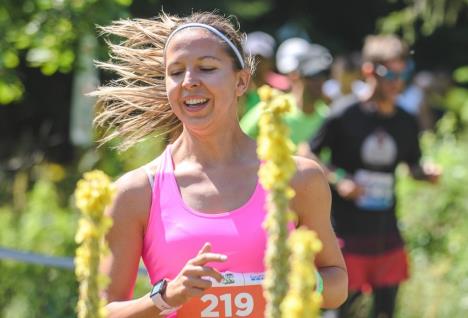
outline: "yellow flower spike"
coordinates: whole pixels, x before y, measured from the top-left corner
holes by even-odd
[[[289,200],[293,197],[294,193],[290,187],[289,182],[295,172],[295,166],[292,156],[291,142],[288,137],[289,130],[282,120],[282,115],[291,110],[290,102],[282,93],[267,86],[263,86],[257,91],[262,101],[262,115],[259,121],[259,131],[257,154],[263,162],[259,171],[259,178],[264,188],[268,190],[267,205],[268,213],[264,225],[268,234],[268,244],[265,258],[266,266],[266,271],[264,283],[264,291],[267,304],[266,305],[265,318],[281,318],[280,305],[287,292],[288,281],[287,277],[289,269],[288,261],[290,250],[286,244],[286,240],[288,233],[287,224],[291,217],[289,210]]]
[[[85,214],[91,215],[94,213],[102,213],[106,205],[111,201],[114,190],[113,186],[111,183],[110,178],[101,171],[95,170],[84,174],[84,178],[78,182],[75,193],[76,203],[77,207]]]
[[[315,255],[321,250],[322,244],[319,240],[315,232],[309,230],[304,228],[299,228],[291,234],[288,240],[288,244],[290,248],[294,247],[290,260],[291,264],[291,272],[289,278],[290,289],[281,306],[283,318],[315,318],[320,316],[320,308],[322,301],[322,297],[320,293],[315,291],[317,283],[316,278],[316,270],[314,264]]]
[[[318,317],[322,296],[316,292],[312,292],[316,283],[315,270],[313,263],[314,256],[322,247],[320,242],[314,233],[303,229],[294,232],[288,246],[286,240],[288,234],[287,227],[287,222],[298,217],[289,210],[289,200],[294,197],[294,190],[288,185],[295,172],[295,164],[292,157],[296,147],[288,137],[289,130],[282,120],[282,115],[291,110],[290,100],[282,93],[263,85],[258,91],[262,102],[261,106],[262,115],[259,121],[260,133],[257,141],[258,143],[257,154],[263,162],[259,171],[259,177],[263,187],[269,191],[267,201],[268,214],[264,224],[268,234],[268,244],[266,254],[266,273],[264,283],[265,296],[267,303],[264,317],[271,318],[289,317],[293,318],[306,317]],[[288,277],[291,246],[295,247],[295,253],[291,258],[290,263],[293,270]]]
[[[108,253],[108,249],[105,244],[104,237],[108,230],[112,225],[112,220],[103,214],[106,207],[111,201],[115,192],[115,189],[111,182],[110,178],[101,171],[95,170],[90,172],[85,173],[83,179],[79,180],[75,192],[75,200],[77,207],[81,210],[82,215],[79,221],[79,227],[75,236],[75,241],[80,244],[76,251],[75,262],[75,273],[80,284],[79,289],[79,299],[77,305],[78,318],[101,318],[106,316],[104,302],[99,296],[100,291],[107,285],[108,280],[98,273],[99,264],[101,256]]]
[[[273,90],[270,86],[266,85],[262,85],[257,91],[261,101],[265,101],[263,102],[269,101],[273,94]]]

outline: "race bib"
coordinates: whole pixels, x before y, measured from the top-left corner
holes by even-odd
[[[224,278],[220,283],[216,281],[212,280],[213,286],[205,291],[205,293],[200,297],[192,299],[179,309],[177,313],[177,318],[209,318],[214,317],[218,318],[237,317],[260,318],[264,318],[265,301],[263,294],[262,284],[264,277],[264,273],[238,273],[226,272],[222,274]]]
[[[386,210],[392,207],[394,202],[394,179],[393,174],[369,171],[365,170],[358,170],[355,174],[354,180],[363,188],[364,194],[356,201],[356,205],[360,208],[366,210],[376,210],[374,211]]]

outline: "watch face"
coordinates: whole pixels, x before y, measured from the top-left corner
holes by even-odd
[[[155,284],[152,289],[150,295],[151,297],[156,294],[161,293],[162,290],[166,282],[165,280],[161,280]]]

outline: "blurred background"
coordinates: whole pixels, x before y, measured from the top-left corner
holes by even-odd
[[[339,96],[359,91],[359,53],[366,35],[378,33],[396,33],[405,38],[411,46],[414,69],[408,88],[416,89],[417,93],[405,92],[408,108],[418,119],[422,130],[421,141],[425,160],[436,162],[443,167],[444,174],[439,186],[435,187],[409,179],[404,168],[399,169],[398,187],[400,223],[411,255],[411,279],[403,285],[398,304],[398,317],[466,317],[468,312],[468,249],[464,248],[468,228],[468,0],[362,0],[358,1],[254,0],[203,0],[197,1],[117,0],[1,0],[0,5],[0,317],[75,317],[77,286],[71,267],[75,247],[74,238],[78,213],[73,206],[72,194],[77,181],[85,171],[98,168],[115,177],[155,158],[160,152],[165,142],[164,138],[153,137],[124,152],[118,153],[109,146],[97,147],[95,141],[100,135],[92,127],[94,99],[85,95],[113,75],[100,72],[94,67],[93,60],[108,60],[108,54],[103,39],[97,36],[96,25],[107,25],[114,19],[134,17],[148,18],[157,15],[161,9],[169,13],[183,15],[196,10],[214,10],[236,16],[244,32],[263,31],[273,38],[273,52],[287,38],[298,37],[327,48],[333,59],[326,82],[321,88],[325,99],[330,103]],[[366,317],[370,301],[365,298],[356,307],[356,317]],[[144,274],[138,281],[136,293],[145,294],[149,288]],[[277,77],[275,83],[280,87],[284,78]],[[271,71],[281,72],[275,65],[271,65]]]

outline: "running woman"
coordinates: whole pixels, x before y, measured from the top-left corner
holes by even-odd
[[[111,278],[106,294],[109,317],[153,317],[157,316],[184,317],[193,299],[204,295],[205,291],[224,281],[234,281],[235,276],[223,276],[225,272],[241,274],[264,272],[264,257],[266,246],[266,234],[262,226],[265,215],[265,191],[258,181],[257,173],[260,163],[256,155],[257,144],[240,130],[237,113],[237,101],[248,87],[252,66],[242,50],[242,36],[228,18],[212,13],[195,13],[183,18],[162,14],[156,19],[121,20],[103,29],[104,33],[123,37],[125,41],[111,46],[113,62],[100,64],[105,68],[116,72],[119,78],[95,92],[103,109],[96,119],[98,125],[114,128],[108,138],[121,137],[123,148],[156,131],[170,132],[174,139],[160,156],[147,165],[125,174],[116,183],[119,192],[107,213],[113,218],[113,226],[107,237],[112,254],[104,261],[102,271]],[[325,248],[317,255],[316,265],[323,279],[324,307],[333,308],[343,303],[347,294],[347,275],[343,259],[330,223],[330,194],[329,187],[320,167],[311,160],[296,157],[297,173],[291,182],[296,194],[290,206],[298,215],[296,226],[305,226],[317,232]],[[242,299],[208,297],[209,308],[196,308],[202,312],[191,312],[190,317],[217,316],[215,302],[233,305],[221,311],[227,316],[260,317],[263,313],[251,311],[255,304],[242,292]],[[153,285],[152,292],[140,298],[131,299],[141,257],[144,262]],[[249,276],[253,282],[259,277],[254,274]]]

